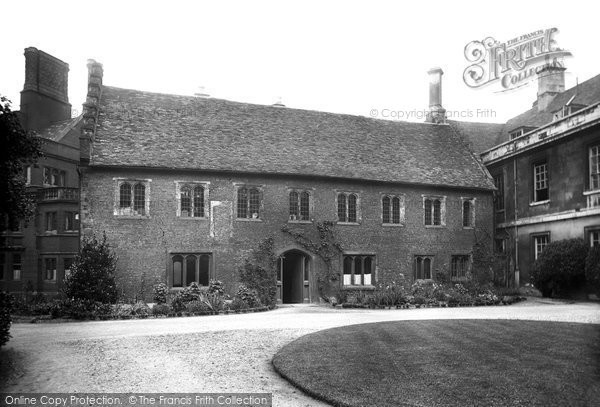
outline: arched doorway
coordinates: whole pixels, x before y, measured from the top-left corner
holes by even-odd
[[[284,253],[279,257],[277,281],[277,297],[278,303],[309,303],[311,299],[310,296],[310,267],[311,263],[310,256],[297,250],[291,250]]]

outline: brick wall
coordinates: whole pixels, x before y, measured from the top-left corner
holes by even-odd
[[[101,234],[105,231],[118,256],[118,280],[126,295],[131,295],[139,289],[143,274],[148,286],[160,281],[166,281],[170,252],[209,252],[213,254],[212,278],[218,278],[225,282],[230,293],[237,288],[237,269],[249,251],[255,248],[260,241],[270,235],[275,238],[276,251],[280,252],[299,247],[290,236],[281,231],[282,225],[287,225],[310,233],[316,228],[311,224],[288,224],[288,188],[311,189],[312,208],[311,217],[314,221],[336,220],[336,191],[351,191],[359,194],[359,225],[337,225],[336,229],[344,251],[376,253],[376,273],[378,281],[398,280],[400,272],[412,280],[414,255],[435,255],[433,270],[448,270],[451,254],[469,254],[474,242],[474,230],[462,228],[462,197],[475,198],[476,229],[492,234],[492,193],[487,192],[327,180],[293,177],[261,177],[245,175],[229,175],[195,172],[150,171],[96,169],[89,167],[83,170],[81,198],[82,235]],[[150,211],[147,218],[125,218],[114,215],[117,178],[149,179]],[[182,219],[177,217],[176,181],[208,181],[208,207],[215,204],[213,216],[206,219]],[[235,184],[244,183],[261,186],[263,191],[261,221],[238,221],[235,216]],[[437,228],[426,228],[423,224],[423,194],[446,195],[446,226]],[[405,226],[382,226],[381,194],[405,194]],[[313,268],[323,268],[323,263],[316,257]],[[318,298],[314,282],[312,299]]]

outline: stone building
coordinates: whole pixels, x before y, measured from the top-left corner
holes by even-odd
[[[509,120],[497,135],[496,146],[482,153],[481,157],[493,177],[498,189],[494,209],[496,250],[507,254],[511,260],[511,276],[514,285],[528,283],[531,266],[547,244],[553,241],[571,238],[584,238],[591,246],[600,245],[600,74],[565,91],[564,68],[548,66],[539,73],[537,99],[529,110]]]
[[[194,281],[205,287],[210,279],[224,280],[229,293],[237,288],[237,271],[246,256],[266,238],[272,236],[279,259],[278,298],[281,302],[316,302],[323,295],[339,289],[368,289],[379,283],[437,277],[440,272],[458,281],[467,277],[474,243],[491,246],[494,184],[485,168],[453,127],[446,123],[441,105],[441,70],[432,70],[430,123],[395,122],[354,116],[288,108],[280,104],[269,106],[235,102],[203,96],[197,97],[153,93],[103,85],[103,65],[89,61],[89,81],[81,134],[81,235],[105,234],[118,255],[119,284],[130,297],[144,287],[163,280],[175,291]],[[317,222],[334,221],[336,238],[342,249],[332,262],[333,274],[328,274],[325,262],[281,228],[285,227],[314,237]]]
[[[0,289],[13,292],[32,291],[55,293],[60,290],[64,277],[79,248],[79,179],[78,175],[79,153],[80,118],[71,118],[71,105],[68,100],[68,64],[31,46],[25,50],[25,82],[21,96],[19,116],[25,130],[36,132],[43,140],[42,148],[44,155],[36,164],[26,169],[27,190],[36,197],[37,206],[34,219],[13,225],[0,235]]]

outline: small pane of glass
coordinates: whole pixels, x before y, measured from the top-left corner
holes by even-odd
[[[208,255],[203,255],[200,257],[199,270],[199,282],[198,280],[199,285],[204,286],[208,286],[209,284],[210,266],[210,256]]]
[[[357,222],[357,196],[354,194],[350,194],[348,197],[348,222]]]
[[[392,200],[392,223],[397,224],[401,223],[400,222],[400,198],[396,197],[395,196]]]
[[[200,186],[196,186],[193,191],[193,217],[205,217],[204,196],[204,187]]]
[[[382,200],[382,211],[383,211],[382,215],[383,219],[383,223],[390,223],[390,199],[388,196],[384,196]]]
[[[173,287],[182,287],[183,277],[183,267],[182,262],[183,264],[183,260],[182,256],[174,256],[173,259]]]
[[[346,222],[347,220],[347,214],[346,195],[341,193],[337,195],[338,205],[338,221],[341,222]]]
[[[182,217],[188,217],[192,216],[191,209],[191,189],[187,186],[183,186],[180,191],[180,212]]]

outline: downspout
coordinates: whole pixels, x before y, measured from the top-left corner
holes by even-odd
[[[514,200],[514,229],[515,237],[514,235],[515,245],[515,260],[514,281],[515,287],[519,289],[520,283],[519,256],[518,243],[518,228],[517,224],[518,216],[518,205],[517,182],[517,160],[515,156],[513,163],[513,174],[514,178],[513,183],[514,192],[513,190]]]

